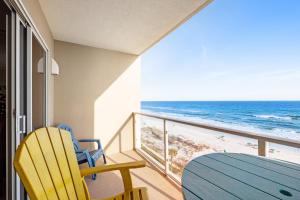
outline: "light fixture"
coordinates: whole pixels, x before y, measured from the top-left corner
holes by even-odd
[[[56,61],[52,58],[52,65],[51,74],[54,75],[59,75],[59,66]]]
[[[37,66],[37,72],[40,73],[44,73],[44,68],[45,64],[44,66],[45,61],[44,63],[44,57],[43,57],[39,59]]]
[[[59,75],[59,66],[56,61],[52,58],[51,74],[54,75]],[[44,73],[44,67],[45,69],[44,65],[45,67],[44,62],[44,57],[43,57],[39,59],[37,66],[37,72],[40,73]]]

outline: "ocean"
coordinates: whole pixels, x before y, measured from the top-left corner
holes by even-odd
[[[300,101],[143,101],[141,104],[142,111],[144,112],[166,116],[197,122],[228,128],[275,136],[297,140],[300,140]]]

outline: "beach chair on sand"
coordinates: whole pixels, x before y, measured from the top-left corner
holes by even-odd
[[[96,166],[96,162],[102,155],[103,159],[105,165],[106,163],[106,158],[99,139],[83,139],[77,140],[74,135],[72,128],[69,125],[65,124],[59,124],[57,127],[61,129],[63,129],[69,132],[70,132],[74,147],[78,163],[78,164],[82,164],[87,162],[90,167],[94,167]],[[96,142],[97,144],[97,149],[95,150],[89,151],[86,149],[82,149],[80,145],[80,142]],[[96,178],[96,174],[93,174],[92,177],[93,180],[97,179]]]
[[[128,200],[147,200],[148,198],[146,188],[133,188],[129,169],[143,167],[145,166],[145,161],[139,161],[120,164],[103,165],[80,170],[76,160],[76,156],[70,135],[67,131],[52,127],[45,128],[42,128],[28,134],[18,147],[14,159],[14,166],[31,200],[57,199],[64,200],[71,199],[90,200],[90,196],[84,177],[93,174],[115,170],[119,170],[123,179],[124,187],[124,192],[113,197],[104,200],[113,200],[117,199]]]

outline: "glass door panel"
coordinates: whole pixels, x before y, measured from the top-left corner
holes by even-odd
[[[8,59],[10,54],[9,52],[10,50],[10,17],[11,11],[4,1],[0,1],[0,138],[1,136],[0,143],[0,158],[1,162],[0,169],[0,186],[1,184],[0,193],[0,199],[8,199],[10,198],[8,190],[9,190],[8,185],[8,178],[10,175],[11,170],[7,170],[10,165],[10,161],[8,147],[8,135],[9,131],[8,120],[9,116],[8,107],[8,100],[9,88],[10,84],[8,84],[9,80],[8,77],[10,69],[10,64]]]
[[[40,44],[38,40],[34,35],[32,38],[32,129],[34,130],[38,128],[40,128],[46,125],[45,108],[46,108],[45,104],[46,98],[45,99],[46,93],[45,88],[46,78],[46,52],[42,46]]]
[[[26,23],[16,14],[16,46],[15,53],[16,51],[15,80],[15,119],[16,123],[15,136],[15,147],[17,148],[20,143],[26,135],[27,132],[31,131],[31,68],[31,50],[32,46],[31,41],[32,35],[30,27],[26,25]],[[15,189],[16,199],[26,199],[25,191],[22,185],[18,176],[16,176]]]

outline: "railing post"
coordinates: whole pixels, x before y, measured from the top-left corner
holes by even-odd
[[[136,120],[135,115],[136,115],[133,111],[132,115],[133,125],[133,150],[136,150]]]
[[[168,134],[166,128],[166,121],[164,118],[163,122],[163,126],[164,140],[164,151],[165,167],[165,175],[168,175],[169,165],[169,159],[167,158],[169,157],[168,153],[169,155],[168,148],[169,150],[168,145]]]
[[[263,139],[258,139],[258,155],[261,156],[266,156],[267,152],[267,148],[266,141]]]

